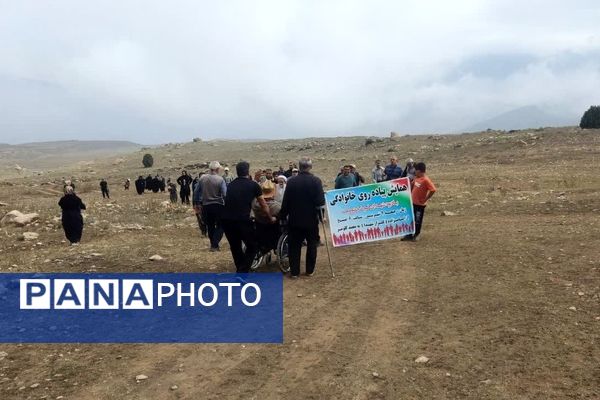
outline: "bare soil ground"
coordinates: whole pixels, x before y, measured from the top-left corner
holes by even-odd
[[[216,159],[231,165],[241,158],[251,161],[251,168],[274,167],[305,154],[313,156],[315,171],[331,189],[336,170],[346,161],[354,161],[367,176],[375,158],[388,159],[390,154],[426,161],[439,190],[427,209],[422,239],[414,244],[393,240],[332,250],[337,279],[329,276],[325,248],[320,248],[316,277],[284,282],[284,345],[0,345],[0,395],[1,399],[532,399],[600,399],[600,132],[566,128],[450,136],[407,136],[391,142],[388,138],[365,146],[365,138],[309,139],[260,143],[208,142],[164,146],[153,151],[155,166],[149,171],[141,168],[142,153],[79,164],[39,176],[16,176],[6,173],[0,183],[1,211],[40,212],[40,223],[24,228],[1,228],[0,271],[199,272],[233,271],[229,252],[208,253],[208,242],[200,237],[193,215],[186,207],[162,207],[167,194],[138,194],[121,189],[124,178],[157,173],[174,178],[183,166],[196,173],[193,165]],[[72,176],[88,209],[82,246],[68,247],[57,221],[60,176]],[[97,181],[102,177],[109,179],[112,197],[108,202],[101,199]],[[39,241],[17,241],[17,235],[26,230],[40,233]],[[162,262],[147,261],[154,253],[166,258]],[[429,357],[428,363],[414,363],[419,355]],[[137,374],[146,374],[150,379],[136,383]],[[456,216],[440,216],[443,210],[455,212]]]

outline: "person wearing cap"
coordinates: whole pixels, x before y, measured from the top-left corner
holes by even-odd
[[[234,178],[231,176],[229,171],[230,171],[229,167],[225,167],[224,169],[224,173],[223,178],[226,184],[227,185],[228,185],[232,182]]]
[[[386,179],[387,181],[396,179],[401,177],[403,172],[403,168],[398,164],[398,159],[395,155],[390,158],[390,164],[386,166],[384,171],[385,173]]]
[[[249,163],[241,160],[236,166],[237,179],[236,177],[227,188],[224,210],[222,217],[222,223],[225,235],[229,243],[237,273],[248,273],[258,250],[258,245],[256,240],[256,236],[250,216],[252,207],[252,202],[256,199],[268,221],[272,223],[276,223],[276,218],[270,215],[270,210],[263,196],[262,190],[258,183],[252,180],[250,176]],[[245,251],[242,246],[243,242],[245,245]]]
[[[224,179],[218,174],[221,167],[219,161],[212,161],[209,165],[210,170],[208,174],[204,174],[199,180],[194,191],[193,200],[195,212],[202,214],[202,219],[206,225],[208,235],[210,242],[210,251],[220,251],[219,244],[223,236],[223,230],[221,225],[221,221],[227,190],[227,186]]]
[[[358,172],[355,164],[350,164],[350,171],[355,177],[355,181],[354,186],[359,186],[365,183],[365,180],[363,176]]]
[[[384,167],[381,166],[381,161],[376,159],[374,168],[372,170],[372,180],[375,184],[376,183],[382,182],[386,180],[385,171]]]
[[[413,158],[408,158],[406,166],[402,174],[402,177],[407,177],[410,179],[411,183],[414,181],[416,174],[415,164]]]
[[[279,175],[276,179],[275,196],[275,200],[279,202],[283,201],[284,194],[288,179],[283,175]]]
[[[342,172],[335,180],[335,189],[341,189],[350,188],[356,185],[356,176],[351,173],[351,165],[347,165],[343,167]]]
[[[293,168],[292,169],[291,176],[287,179],[290,179],[299,175],[299,169],[295,167]]]

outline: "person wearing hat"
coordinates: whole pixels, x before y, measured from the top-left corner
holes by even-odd
[[[409,177],[411,184],[414,180],[416,175],[416,170],[414,161],[412,158],[408,158],[406,166],[402,174],[402,177]]]
[[[219,244],[223,236],[223,230],[221,224],[221,218],[223,211],[227,189],[226,181],[218,174],[221,167],[219,161],[212,161],[209,165],[210,170],[208,174],[204,174],[199,180],[194,191],[193,198],[194,208],[197,213],[201,213],[202,219],[207,227],[207,231],[210,242],[210,251],[220,251]]]
[[[363,176],[359,174],[359,173],[356,168],[356,165],[354,164],[350,164],[350,171],[355,177],[355,182],[354,186],[358,186],[364,184],[365,182],[365,180]]]
[[[335,183],[335,189],[341,189],[350,188],[356,185],[356,176],[351,173],[351,166],[346,164],[343,168],[342,173],[336,178]]]
[[[223,178],[226,184],[227,185],[228,185],[232,182],[234,178],[230,175],[230,171],[229,167],[226,167],[222,170],[224,170],[224,173]]]

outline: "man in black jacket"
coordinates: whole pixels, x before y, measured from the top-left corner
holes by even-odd
[[[183,204],[190,204],[190,197],[191,191],[190,186],[192,182],[191,176],[187,174],[187,171],[183,170],[181,176],[177,180],[177,182],[180,186],[180,197]]]
[[[300,174],[288,181],[284,195],[280,214],[280,218],[288,217],[289,239],[289,258],[292,278],[298,278],[300,270],[301,247],[305,239],[307,243],[306,270],[306,276],[312,276],[315,270],[319,240],[319,217],[321,210],[325,203],[322,183],[319,178],[310,173],[312,162],[310,158],[304,156],[299,163]]]
[[[258,250],[258,245],[256,242],[256,233],[254,229],[250,218],[252,203],[255,198],[267,219],[273,223],[276,223],[276,218],[271,216],[269,207],[263,197],[261,187],[250,178],[249,163],[241,160],[236,166],[237,178],[228,185],[226,191],[225,203],[221,219],[222,226],[230,247],[237,273],[249,273],[251,265]],[[242,247],[242,241],[246,246],[245,252]]]

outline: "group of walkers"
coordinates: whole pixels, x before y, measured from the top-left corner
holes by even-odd
[[[375,165],[371,171],[371,182],[374,183],[392,180],[402,177],[408,177],[412,182],[416,175],[416,165],[413,159],[408,158],[405,168],[400,165],[396,156],[392,156],[388,165],[383,167],[380,160],[375,160]],[[335,180],[335,189],[343,189],[361,185],[366,183],[364,176],[359,173],[355,164],[347,164],[341,168]]]
[[[190,196],[203,235],[209,238],[211,252],[219,252],[223,236],[227,238],[237,273],[248,273],[257,253],[266,240],[268,248],[274,248],[280,232],[279,221],[286,221],[288,233],[289,258],[291,277],[296,279],[300,274],[301,247],[307,245],[305,274],[311,277],[315,270],[318,246],[320,242],[319,223],[324,217],[324,193],[321,180],[312,173],[312,159],[303,156],[297,164],[290,162],[287,170],[280,166],[278,170],[260,169],[251,176],[249,162],[241,161],[235,166],[237,177],[231,175],[228,167],[223,168],[218,161],[211,162],[207,173],[202,172],[194,179],[184,170],[174,183],[158,175],[138,178],[135,182],[136,191],[142,195],[144,191],[161,192],[168,190],[172,202],[177,203],[178,186],[182,204],[190,204]],[[371,182],[381,182],[407,176],[410,180],[414,213],[415,233],[405,237],[401,240],[416,240],[420,233],[427,202],[436,191],[436,187],[426,173],[426,165],[409,159],[404,169],[399,165],[397,157],[393,156],[384,168],[378,159],[371,172]],[[62,210],[62,222],[66,237],[73,244],[80,243],[83,227],[81,212],[86,206],[74,191],[75,186],[70,180],[63,180],[64,194],[59,203]],[[365,179],[353,164],[343,166],[335,180],[335,189],[351,188],[365,183]],[[103,198],[110,198],[107,180],[101,179],[100,186]],[[130,179],[124,183],[125,191],[129,189]]]
[[[200,177],[194,189],[193,200],[194,208],[206,226],[212,252],[220,251],[220,242],[225,234],[238,273],[248,273],[261,244],[260,240],[275,241],[279,231],[278,221],[287,220],[289,239],[289,260],[292,279],[300,275],[300,254],[303,243],[307,244],[306,275],[311,277],[315,269],[319,239],[319,218],[323,217],[324,195],[321,180],[311,173],[312,163],[310,158],[305,157],[300,160],[297,174],[287,178],[285,174],[273,174],[271,170],[261,170],[250,177],[250,163],[242,161],[236,165],[237,177],[228,183],[225,178],[228,174],[221,175],[221,164],[217,161],[211,162],[209,166],[210,172]],[[296,167],[290,164],[292,170]]]

